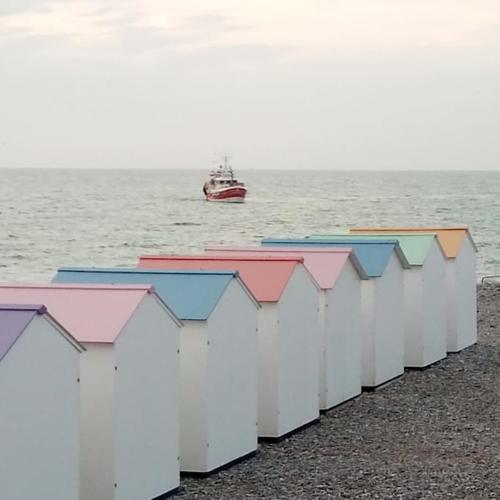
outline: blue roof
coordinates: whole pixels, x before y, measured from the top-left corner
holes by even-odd
[[[336,239],[316,238],[290,239],[279,239],[269,238],[262,240],[262,246],[295,246],[306,245],[313,246],[348,247],[352,248],[365,271],[370,278],[374,278],[382,276],[392,253],[396,252],[404,268],[409,267],[399,247],[397,240],[384,238],[382,239],[356,239],[355,237],[351,239],[342,238]]]
[[[195,271],[173,270],[152,270],[113,268],[60,268],[52,281],[58,283],[140,284],[153,285],[157,294],[171,309],[177,317],[183,320],[206,320],[210,315],[232,279],[239,275],[233,271]]]

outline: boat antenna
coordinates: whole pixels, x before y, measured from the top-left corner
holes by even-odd
[[[224,158],[224,168],[227,173],[228,170],[231,176],[231,180],[235,179],[234,178],[234,175],[232,169],[229,164],[229,158],[231,158],[227,155],[226,155],[222,158]]]

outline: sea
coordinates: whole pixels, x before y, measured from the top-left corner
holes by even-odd
[[[243,170],[237,172],[239,178],[246,183],[249,191],[245,204],[224,204],[205,202],[202,187],[208,171],[182,170],[148,170],[0,169],[0,282],[44,282],[50,280],[59,266],[135,266],[140,254],[200,252],[208,244],[258,244],[263,237],[302,237],[313,233],[342,231],[351,226],[386,226],[469,225],[478,248],[478,280],[487,275],[500,275],[500,172],[321,171]]]

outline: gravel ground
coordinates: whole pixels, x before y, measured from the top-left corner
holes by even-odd
[[[500,499],[500,284],[486,284],[479,288],[478,303],[479,344],[452,356],[424,371],[408,371],[402,379],[375,393],[365,393],[355,401],[324,415],[319,423],[277,444],[262,444],[256,456],[230,469],[203,479],[183,478],[179,497],[186,499],[317,499],[330,498],[387,499]]]

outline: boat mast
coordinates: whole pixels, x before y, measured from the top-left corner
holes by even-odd
[[[231,181],[235,180],[234,179],[234,177],[232,169],[229,165],[228,163],[229,157],[230,156],[226,155],[222,158],[224,158],[224,168],[226,172],[229,171],[231,177]]]

